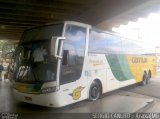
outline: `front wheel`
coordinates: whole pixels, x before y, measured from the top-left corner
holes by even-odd
[[[99,99],[101,95],[101,88],[99,84],[97,83],[99,82],[94,81],[91,85],[89,93],[89,99],[93,101]]]

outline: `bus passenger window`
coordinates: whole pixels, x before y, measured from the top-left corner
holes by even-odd
[[[64,50],[63,52],[63,56],[62,65],[68,65],[68,57],[69,51],[68,50]]]

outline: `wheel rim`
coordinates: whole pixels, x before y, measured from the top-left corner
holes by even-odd
[[[97,87],[93,87],[92,92],[92,96],[95,100],[98,96],[99,94],[99,91]]]

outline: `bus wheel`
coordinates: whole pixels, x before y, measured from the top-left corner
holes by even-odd
[[[148,73],[148,78],[150,79],[152,77],[151,70],[149,70]]]
[[[94,81],[93,82],[91,85],[89,93],[89,99],[93,101],[99,99],[101,95],[101,88],[98,82]]]
[[[146,85],[148,82],[148,76],[146,71],[144,71],[142,79],[142,85]]]

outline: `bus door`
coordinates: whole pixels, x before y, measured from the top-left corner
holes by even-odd
[[[60,83],[60,89],[61,91],[68,103],[71,101],[72,102],[80,100],[83,98],[87,98],[83,95],[87,95],[87,92],[88,91],[84,91],[84,89],[87,85],[87,80],[84,84],[82,77],[82,71],[84,59],[85,49],[86,30],[86,28],[73,25],[67,25],[66,28],[65,37],[67,38],[64,40],[63,49],[63,54],[61,66]],[[86,94],[84,94],[85,92]]]

